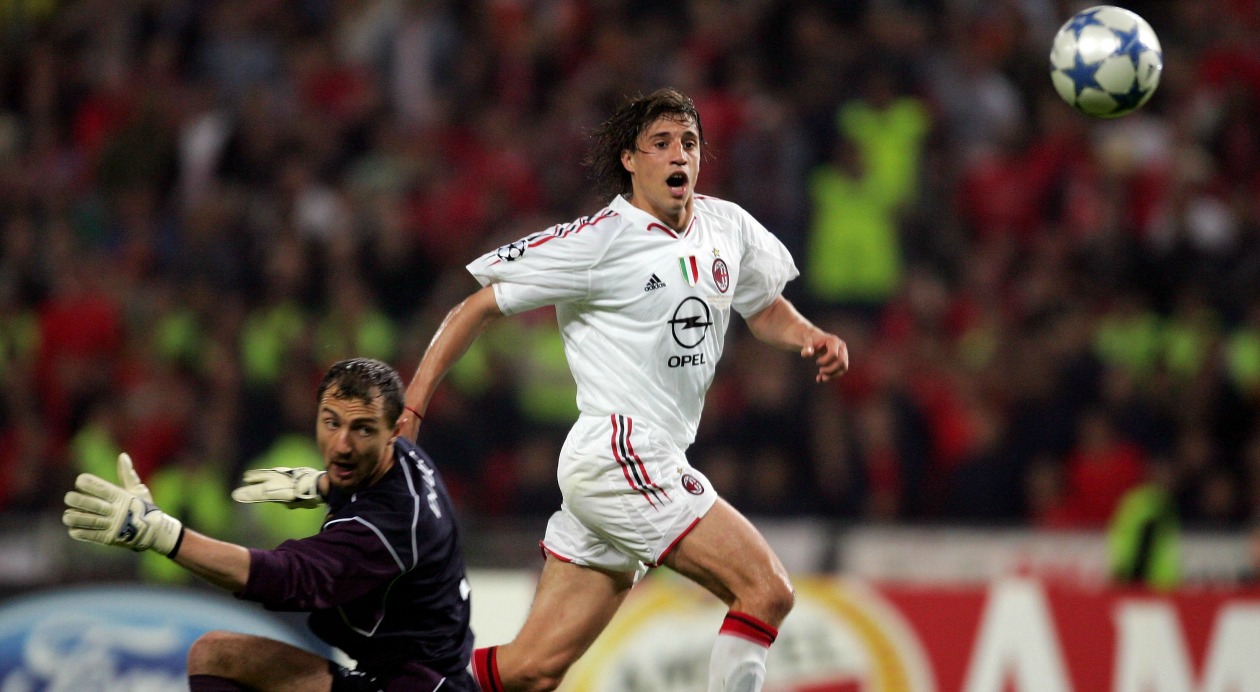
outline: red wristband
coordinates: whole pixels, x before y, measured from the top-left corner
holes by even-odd
[[[413,414],[418,420],[418,421],[422,421],[424,417],[422,414],[415,409],[409,406],[404,405],[404,409],[409,412]]]

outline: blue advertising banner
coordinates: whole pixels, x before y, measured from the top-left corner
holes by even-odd
[[[28,595],[0,604],[0,689],[4,692],[38,692],[62,690],[81,692],[124,690],[131,692],[187,691],[185,656],[189,647],[201,634],[213,630],[228,630],[265,636],[329,656],[328,648],[308,633],[285,623],[256,605],[221,596],[190,590],[140,586],[95,586],[54,590]]]

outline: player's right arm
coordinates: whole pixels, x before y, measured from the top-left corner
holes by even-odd
[[[434,335],[405,393],[405,408],[396,427],[398,433],[415,441],[423,416],[440,381],[488,325],[502,316],[588,297],[590,292],[590,267],[605,253],[615,237],[610,231],[616,228],[616,213],[606,209],[598,214],[555,226],[489,252],[469,264],[467,269],[484,286],[451,310]]]
[[[173,559],[184,568],[210,582],[235,594],[239,594],[244,589],[249,578],[251,559],[250,551],[242,546],[223,541],[186,529],[180,549]]]
[[[79,474],[75,482],[75,489],[65,495],[66,508],[62,520],[75,540],[110,546],[126,547],[136,551],[154,550],[216,585],[236,593],[243,589],[249,577],[251,562],[249,551],[244,547],[210,538],[185,527],[179,520],[165,513],[157,506],[149,489],[140,479],[128,454],[121,453],[117,462],[118,484],[88,473]]]
[[[421,422],[416,414],[424,414],[440,381],[490,323],[503,316],[496,300],[493,287],[485,286],[451,309],[433,336],[406,390],[404,401],[406,407],[398,422],[398,433],[415,441]]]

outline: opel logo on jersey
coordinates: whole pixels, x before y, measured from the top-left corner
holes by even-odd
[[[693,296],[682,301],[675,310],[673,318],[669,321],[675,342],[682,347],[690,349],[696,347],[703,342],[712,323],[709,306],[702,300]]]
[[[695,495],[702,495],[705,489],[702,483],[692,475],[688,474],[684,474],[681,479],[681,483],[684,489],[689,493]]]
[[[519,240],[499,247],[496,251],[496,256],[501,260],[507,262],[514,261],[522,257],[527,247],[526,240]]]
[[[716,286],[720,293],[724,293],[729,289],[729,271],[725,262],[720,258],[716,258],[713,263],[712,268],[712,275]]]

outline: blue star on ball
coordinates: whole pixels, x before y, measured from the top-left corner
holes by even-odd
[[[1111,97],[1116,101],[1116,105],[1111,112],[1114,114],[1122,114],[1137,108],[1141,101],[1147,93],[1139,84],[1135,79],[1126,93],[1112,93]]]
[[[1089,10],[1083,11],[1072,17],[1066,28],[1072,30],[1077,38],[1079,38],[1082,30],[1086,27],[1091,25],[1106,26],[1103,22],[1099,21],[1095,17],[1101,10],[1097,8]]]
[[[1117,55],[1127,55],[1136,69],[1138,65],[1141,53],[1148,48],[1141,40],[1138,35],[1139,34],[1138,27],[1135,26],[1127,31],[1112,29],[1113,34],[1120,40],[1120,45],[1116,51]]]
[[[1063,70],[1062,73],[1071,79],[1074,85],[1075,96],[1079,97],[1083,90],[1091,87],[1104,90],[1095,77],[1102,63],[1084,63],[1078,53],[1074,57],[1074,66]]]

